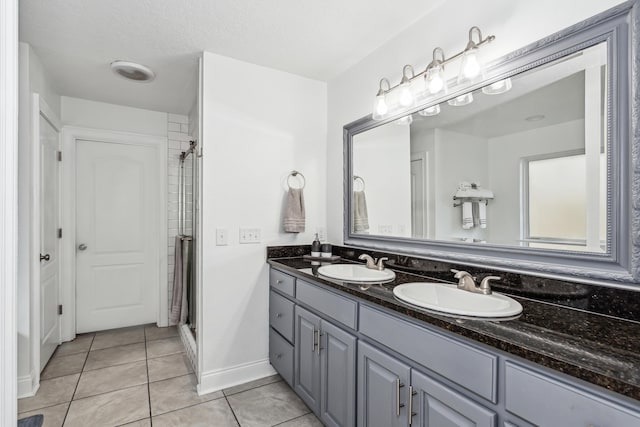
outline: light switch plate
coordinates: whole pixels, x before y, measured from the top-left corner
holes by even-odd
[[[216,231],[216,245],[219,246],[223,246],[228,245],[228,232],[226,228],[217,228]]]

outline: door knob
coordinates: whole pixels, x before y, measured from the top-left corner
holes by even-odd
[[[83,251],[87,249],[87,245],[83,243],[78,246],[78,250]]]
[[[40,254],[40,261],[49,261],[50,259],[50,254],[46,254],[44,255]]]

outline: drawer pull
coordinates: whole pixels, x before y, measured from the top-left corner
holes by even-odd
[[[404,404],[400,403],[400,388],[406,386],[402,383],[401,383],[399,378],[397,378],[396,381],[396,415],[400,417],[400,409],[405,406]]]
[[[277,279],[276,282],[276,284],[282,284],[283,282],[283,280],[279,279]]]
[[[276,318],[280,318],[284,315],[281,313],[277,313],[276,316]]]
[[[280,353],[276,355],[276,359],[281,359],[282,358],[282,354]]]
[[[408,406],[409,422],[409,426],[413,425],[412,424],[412,418],[418,413],[413,412],[413,398],[417,393],[418,392],[414,391],[412,386],[409,386],[409,399]]]

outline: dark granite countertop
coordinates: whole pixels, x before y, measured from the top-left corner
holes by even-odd
[[[523,307],[523,314],[515,320],[481,320],[461,319],[414,307],[397,300],[393,295],[393,288],[398,284],[417,281],[447,282],[434,275],[419,274],[393,269],[396,273],[396,280],[383,284],[365,285],[339,281],[319,276],[311,262],[300,257],[276,258],[278,254],[271,253],[268,262],[275,267],[301,278],[312,279],[335,289],[476,341],[640,401],[640,323],[543,302],[501,290],[520,302]]]

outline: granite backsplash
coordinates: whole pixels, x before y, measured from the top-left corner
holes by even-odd
[[[432,260],[425,258],[340,246],[333,246],[333,255],[339,255],[342,259],[360,262],[357,257],[365,253],[377,258],[384,256],[390,258],[385,264],[390,268],[444,281],[455,283],[451,269],[466,270],[479,280],[488,275],[497,275],[501,277],[500,281],[492,283],[492,288],[500,292],[514,295],[533,300],[581,310],[633,321],[640,322],[640,284],[638,284],[638,291],[634,291],[611,287],[595,285],[589,285],[530,275],[473,267],[466,265]],[[297,257],[310,254],[310,245],[299,245],[295,246],[276,246],[267,248],[267,259]]]

